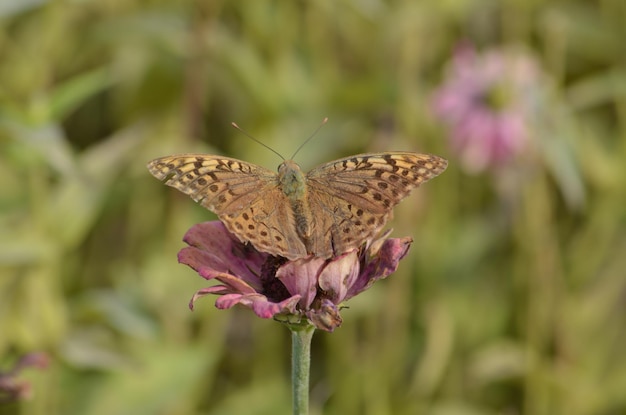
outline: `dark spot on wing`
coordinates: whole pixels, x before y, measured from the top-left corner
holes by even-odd
[[[394,165],[398,162],[390,155],[384,155],[383,157],[386,161],[389,164],[393,166],[396,166]]]

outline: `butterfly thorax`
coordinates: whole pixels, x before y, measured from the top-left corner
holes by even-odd
[[[291,204],[291,207],[294,215],[296,228],[297,232],[303,240],[306,246],[308,243],[308,239],[311,235],[312,230],[311,215],[310,208],[308,204],[306,195],[307,191],[306,184],[306,179],[298,164],[291,160],[286,160],[279,166],[278,173],[278,180],[282,191],[287,197]]]
[[[293,160],[286,160],[278,167],[278,178],[282,191],[292,202],[296,200],[301,200],[305,197],[306,189],[305,177],[300,168]]]

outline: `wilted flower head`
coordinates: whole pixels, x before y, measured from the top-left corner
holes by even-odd
[[[465,44],[456,51],[444,83],[435,93],[433,107],[434,113],[451,127],[451,146],[458,153],[465,169],[474,172],[505,165],[528,148],[531,133],[530,129],[537,112],[537,97],[541,87],[541,74],[534,60],[529,56],[518,52],[493,50],[480,54]]]
[[[319,329],[332,331],[342,323],[338,308],[340,304],[370,287],[376,281],[386,277],[395,271],[399,262],[406,254],[412,240],[408,238],[379,239],[366,248],[356,249],[331,259],[312,257],[290,261],[257,251],[250,245],[244,244],[228,232],[220,221],[212,221],[195,225],[186,233],[184,240],[189,246],[182,249],[178,254],[179,261],[191,267],[207,280],[217,280],[220,284],[199,290],[193,297],[190,303],[191,309],[196,299],[209,294],[217,294],[216,308],[226,309],[238,304],[251,308],[259,317],[279,319],[292,322],[306,318]]]

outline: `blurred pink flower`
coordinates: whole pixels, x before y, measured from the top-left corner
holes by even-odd
[[[21,357],[11,370],[4,372],[0,372],[0,403],[28,399],[32,397],[32,389],[30,383],[26,381],[19,380],[18,376],[24,368],[33,367],[40,369],[46,369],[49,364],[49,359],[47,355],[43,353],[30,353]]]
[[[212,221],[195,225],[185,234],[184,241],[190,246],[182,249],[178,255],[178,261],[191,267],[207,280],[218,280],[221,284],[199,290],[193,297],[190,303],[192,309],[196,299],[209,294],[219,295],[215,306],[220,309],[227,309],[239,304],[249,307],[260,317],[299,322],[302,318],[306,318],[319,329],[332,331],[342,323],[339,312],[340,304],[370,287],[376,281],[386,277],[396,270],[399,262],[406,254],[412,242],[411,238],[382,238],[374,242],[368,247],[348,252],[328,260],[312,257],[291,261],[257,251],[250,245],[243,244],[230,234],[220,221]]]
[[[537,93],[541,87],[541,75],[536,63],[530,56],[520,53],[501,50],[492,50],[479,55],[471,46],[464,45],[456,51],[444,83],[435,93],[432,104],[434,113],[451,127],[451,146],[461,159],[463,166],[471,173],[505,165],[528,149],[531,126],[537,110]]]

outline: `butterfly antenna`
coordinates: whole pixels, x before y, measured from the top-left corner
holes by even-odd
[[[284,161],[285,159],[282,155],[270,147],[259,140],[255,138],[247,132],[241,128],[234,122],[230,123],[233,127],[237,129],[249,138],[254,141],[271,151],[277,155]]]
[[[328,117],[327,117],[323,119],[323,120],[313,133],[302,143],[294,153],[291,158],[291,159],[295,158],[295,157],[300,150],[309,142],[328,121]]]

